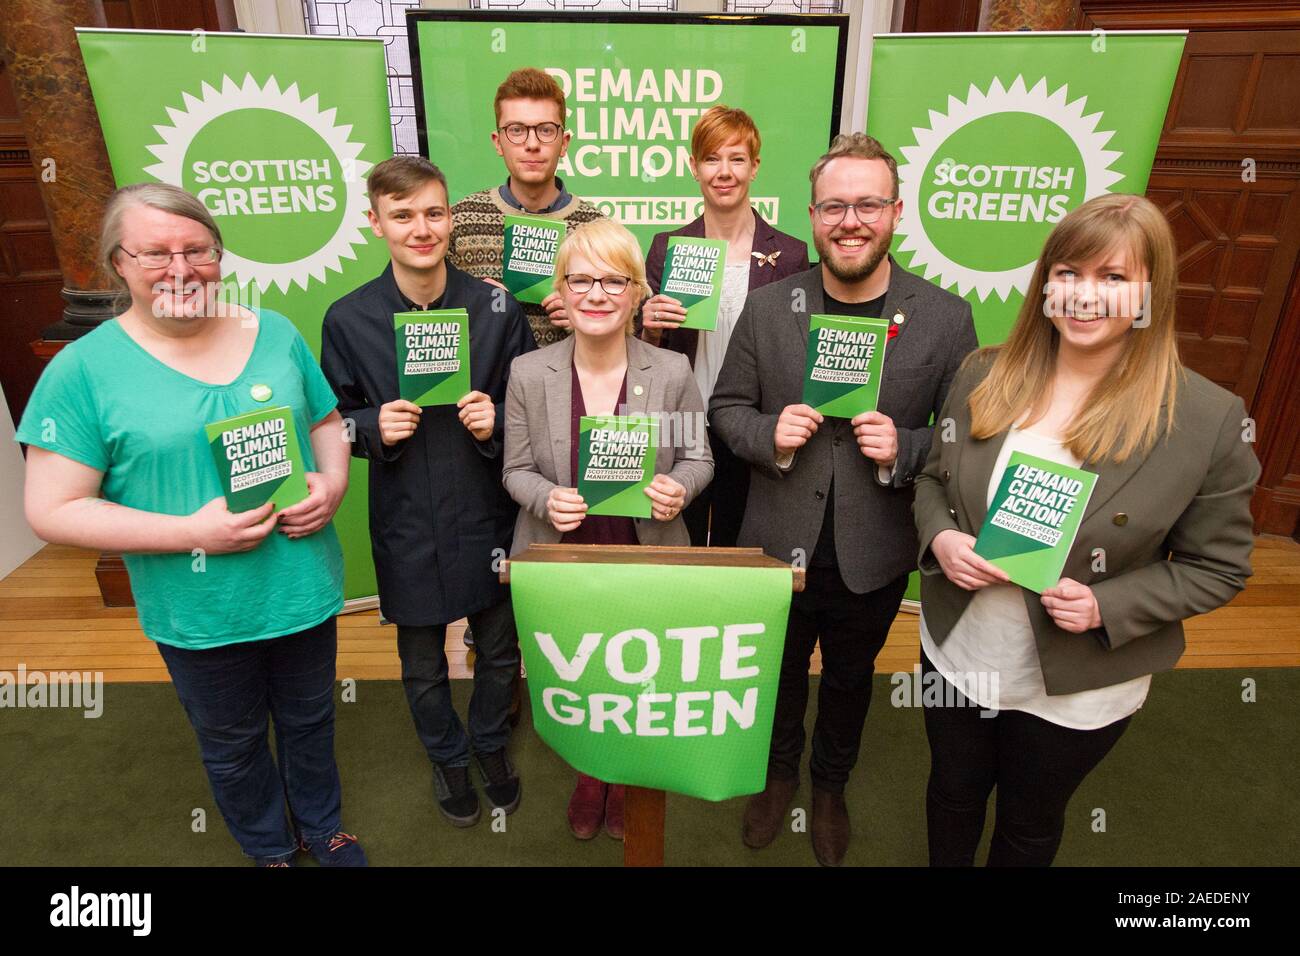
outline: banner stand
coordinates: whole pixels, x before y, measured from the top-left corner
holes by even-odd
[[[785,568],[791,566],[765,555],[760,548],[691,548],[656,546],[621,546],[533,544],[515,558],[503,562],[499,575],[501,583],[509,585],[511,565],[515,562],[582,564],[625,564],[699,566],[737,568]],[[633,867],[662,867],[664,863],[664,834],[666,811],[666,791],[628,785],[625,792],[624,866]],[[805,568],[792,567],[792,591],[801,592],[805,585]]]

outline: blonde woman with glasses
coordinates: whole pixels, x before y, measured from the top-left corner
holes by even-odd
[[[704,403],[686,356],[650,345],[632,336],[634,315],[648,289],[639,245],[627,229],[607,219],[576,227],[563,241],[557,254],[556,281],[573,334],[565,340],[516,358],[511,367],[506,402],[504,486],[520,506],[511,553],[519,553],[535,542],[577,544],[687,546],[691,542],[681,513],[711,480],[714,466],[703,425]],[[652,519],[586,515],[587,505],[577,490],[580,418],[585,415],[660,415],[683,421],[682,428],[660,430],[680,443],[655,449],[655,476],[646,493],[652,502]],[[581,774],[567,810],[570,828],[578,839],[592,839],[602,828],[617,840],[623,837],[623,788]]]

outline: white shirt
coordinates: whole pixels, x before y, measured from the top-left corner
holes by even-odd
[[[694,375],[706,406],[710,398],[725,356],[730,337],[747,298],[750,267],[748,262],[725,264],[723,284],[720,296],[716,329],[712,332],[700,331],[694,364]]]
[[[1025,604],[1023,589],[1013,584],[994,584],[977,591],[941,648],[934,643],[926,624],[923,604],[920,624],[921,646],[938,671],[968,698],[987,710],[1015,710],[1026,712],[1062,726],[1083,730],[1098,729],[1136,712],[1145,701],[1152,677],[1148,674],[1119,684],[1070,694],[1049,696],[1046,692],[1034,636]],[[991,504],[1012,451],[1019,451],[1077,468],[1081,463],[1059,441],[1014,427],[1009,430],[990,477],[986,500]],[[1071,635],[1080,640],[1092,640],[1088,635]]]

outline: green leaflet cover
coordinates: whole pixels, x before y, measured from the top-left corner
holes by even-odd
[[[252,510],[271,500],[278,512],[308,498],[305,469],[290,407],[280,406],[263,409],[208,424],[205,429],[229,510],[236,513]]]
[[[588,506],[587,514],[651,518],[652,501],[644,492],[654,478],[655,453],[658,437],[658,422],[652,418],[640,416],[583,416],[580,421],[580,437],[577,490]]]
[[[724,274],[723,266],[727,258],[727,241],[677,236],[668,239],[661,293],[677,299],[687,308],[687,315],[680,327],[711,331],[715,330]]]
[[[398,313],[394,315],[399,393],[401,398],[423,407],[454,404],[471,391],[468,316],[466,309],[451,309]]]
[[[1014,583],[1038,593],[1057,584],[1097,478],[1096,474],[1019,452],[1012,452],[986,519],[974,547],[975,552],[1006,572]]]
[[[557,251],[565,232],[565,222],[546,218],[506,215],[504,219],[503,283],[519,302],[539,304],[554,290],[554,274]]]
[[[803,402],[828,417],[850,418],[877,408],[889,321],[883,318],[870,318],[836,315],[813,314],[810,318],[803,396]]]

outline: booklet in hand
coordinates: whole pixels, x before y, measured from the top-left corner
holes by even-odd
[[[1097,478],[1096,474],[1019,452],[1012,452],[973,550],[1006,572],[1014,583],[1038,593],[1057,585]]]
[[[803,396],[803,402],[828,417],[851,418],[877,408],[889,323],[887,319],[815,314],[810,316]]]
[[[559,244],[564,237],[566,223],[549,218],[506,215],[504,219],[503,283],[520,303],[540,304],[554,289],[555,262]]]
[[[727,254],[727,241],[677,236],[668,238],[661,293],[677,299],[686,307],[687,315],[679,327],[710,331],[716,330],[718,313]]]
[[[205,430],[229,510],[235,513],[256,509],[270,500],[278,511],[305,500],[309,494],[305,476],[305,468],[290,406],[280,406],[262,409],[205,425]]]
[[[470,391],[470,341],[467,310],[461,308],[400,313],[394,314],[399,397],[422,407],[455,404]]]
[[[652,502],[644,490],[651,484],[655,473],[655,450],[658,438],[658,422],[650,416],[582,416],[579,428],[580,437],[577,490],[588,506],[587,514],[650,518]]]

